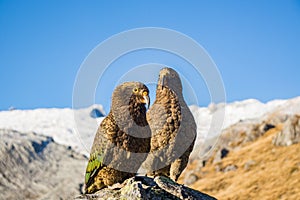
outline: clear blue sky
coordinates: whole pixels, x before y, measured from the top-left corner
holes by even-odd
[[[28,1],[0,0],[0,110],[5,110],[12,106],[22,109],[29,109],[43,107],[72,107],[73,86],[77,71],[85,58],[92,49],[102,41],[115,34],[130,29],[142,27],[162,27],[172,29],[183,33],[194,39],[206,49],[220,70],[225,85],[228,102],[250,98],[255,98],[264,102],[274,99],[283,99],[295,97],[300,95],[300,1],[295,0],[267,1],[261,0],[237,1],[179,1],[169,0],[161,1],[157,0],[147,1],[136,0],[128,1],[80,1],[76,0],[62,1]],[[110,96],[106,96],[104,101],[96,98],[96,103],[108,105]],[[209,99],[205,98],[199,103],[204,106],[209,103]]]

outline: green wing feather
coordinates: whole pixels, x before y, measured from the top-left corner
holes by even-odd
[[[86,169],[85,180],[85,184],[88,185],[90,185],[87,183],[89,183],[96,173],[97,172],[102,168],[103,164],[103,160],[104,156],[103,153],[97,152],[90,154],[90,158]]]

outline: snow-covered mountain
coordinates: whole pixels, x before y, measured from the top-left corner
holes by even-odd
[[[95,114],[100,113],[104,113],[102,105],[94,105],[84,109],[71,109],[67,108],[63,109],[58,109],[54,108],[50,109],[21,110],[3,111],[0,112],[0,129],[11,129],[22,132],[34,132],[41,135],[50,136],[58,143],[65,145],[70,146],[77,151],[88,156],[90,147],[99,124],[102,121],[103,117],[95,118]],[[271,115],[272,113],[281,114],[300,114],[300,97],[287,100],[276,100],[265,103],[252,99],[225,104],[212,104],[207,107],[189,106],[194,116],[197,123],[198,131],[197,144],[201,144],[206,138],[211,138],[219,134],[221,130],[226,128],[242,120],[261,118],[266,115]],[[98,111],[95,113],[95,108]],[[219,129],[215,127],[220,127],[220,131]]]
[[[218,104],[211,104],[207,107],[189,106],[192,112],[197,123],[198,133],[198,140],[202,140],[216,136],[220,134],[220,130],[215,130],[213,126],[220,126],[222,130],[240,121],[252,119],[257,119],[273,113],[280,114],[293,114],[300,113],[300,96],[292,99],[286,100],[274,100],[267,103],[263,103],[255,99],[250,99],[242,101],[238,101],[231,103],[226,104],[222,103]]]
[[[71,199],[82,190],[84,178],[84,174],[90,147],[97,129],[103,118],[103,107],[100,105],[94,105],[84,109],[59,109],[55,108],[49,109],[21,110],[0,111],[0,177],[1,181],[0,188],[0,199]],[[251,133],[256,125],[261,124],[273,124],[276,120],[282,116],[296,114],[300,114],[300,97],[292,99],[271,101],[265,104],[253,99],[225,104],[212,104],[207,107],[190,106],[193,114],[197,123],[198,133],[196,144],[190,158],[192,160],[199,159],[200,161],[206,150],[217,141],[215,136],[222,132],[222,136],[228,132],[238,133],[242,130]],[[235,134],[231,137],[236,138]]]
[[[94,105],[84,109],[72,109],[68,108],[60,109],[56,108],[46,109],[22,110],[0,111],[0,129],[15,130],[21,132],[34,132],[40,135],[48,136],[52,137],[57,143],[72,147],[75,150],[85,155],[87,155],[99,124],[102,120],[101,114],[105,114],[103,107],[100,105]]]

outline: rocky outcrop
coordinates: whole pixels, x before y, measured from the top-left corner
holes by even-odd
[[[165,177],[160,176],[153,179],[148,177],[139,176],[128,179],[122,184],[123,186],[119,188],[106,188],[99,191],[94,194],[81,195],[75,198],[76,200],[80,199],[89,200],[96,200],[105,199],[116,200],[120,199],[141,200],[146,200],[150,199],[155,200],[178,200],[182,199],[187,200],[215,200],[215,198],[208,195],[192,189],[174,182],[170,179]]]
[[[82,185],[85,167],[87,160],[85,157],[75,152],[69,147],[57,144],[52,137],[41,136],[34,133],[21,133],[17,131],[11,130],[0,129],[0,199],[72,199],[74,195],[79,194]]]
[[[300,142],[300,115],[292,115],[294,116],[290,116],[284,123],[281,131],[275,136],[273,140],[273,144],[279,146],[287,146]]]

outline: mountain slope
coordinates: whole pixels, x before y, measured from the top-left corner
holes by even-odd
[[[97,110],[100,114],[104,113],[102,105],[94,105],[84,109],[68,109],[70,108],[60,109],[55,108],[47,109],[23,110],[1,111],[0,114],[0,128],[16,130],[22,132],[34,132],[40,135],[48,136],[53,138],[57,143],[69,146],[72,146],[73,149],[82,154],[89,155],[89,150],[95,134],[99,124],[104,117],[95,118],[95,113],[93,111]]]
[[[279,198],[286,199],[300,196],[298,188],[300,165],[299,150],[299,143],[286,147],[277,147],[272,144],[272,138],[282,129],[281,124],[295,114],[300,114],[300,97],[292,99],[271,101],[265,104],[253,99],[227,104],[211,105],[207,108],[194,106],[190,107],[197,123],[198,133],[196,144],[191,157],[192,161],[181,177],[180,181],[187,184],[187,181],[194,188],[222,199],[238,199],[261,198],[266,199]],[[88,108],[75,110],[71,109],[45,109],[0,111],[0,199],[68,199],[79,193],[84,179],[84,173],[87,159],[84,155],[88,156],[90,147],[99,124],[104,117],[100,117],[103,112],[102,106],[95,105]],[[214,123],[223,124],[221,132],[208,132],[213,125],[212,119],[225,109],[225,121],[215,121]],[[290,144],[289,140],[282,143]],[[285,137],[280,135],[279,139]],[[209,152],[213,154],[204,154]]]
[[[278,123],[276,126],[264,131],[255,127],[265,127],[266,123],[260,124],[254,127],[246,129],[249,133],[244,132],[246,126],[239,126],[239,122],[223,132],[221,141],[215,152],[225,149],[229,152],[222,159],[218,158],[219,154],[216,153],[206,161],[204,167],[202,161],[196,160],[189,165],[185,172],[185,178],[181,177],[181,182],[188,182],[192,177],[194,180],[190,186],[195,189],[202,191],[221,199],[300,199],[300,184],[299,180],[300,174],[300,142],[287,146],[280,146],[274,145],[274,138],[283,133],[282,129],[289,130],[293,130],[297,131],[297,136],[293,135],[295,142],[299,141],[300,137],[300,130],[298,130],[300,126],[300,116],[296,116],[298,126],[291,125],[290,121],[296,118],[293,116],[289,116],[284,123]],[[233,130],[237,134],[227,134]],[[241,141],[236,143],[232,141]]]
[[[53,137],[55,141],[61,144],[71,146],[76,151],[88,156],[91,145],[98,126],[104,117],[96,118],[90,116],[93,109],[97,109],[102,113],[104,113],[104,108],[100,105],[94,105],[84,109],[54,109],[56,108],[48,109],[22,110],[2,111],[0,113],[0,128],[16,130],[22,132],[29,132],[33,131],[38,134]],[[222,129],[224,129],[242,120],[255,119],[263,117],[271,113],[280,114],[287,114],[300,113],[300,97],[286,100],[276,100],[266,103],[262,103],[257,100],[252,99],[226,104],[222,103],[218,104],[212,104],[207,107],[199,107],[194,105],[190,106],[196,122],[197,124],[197,137],[196,146],[197,152],[201,152],[203,144],[209,140],[220,134],[220,132],[215,132],[210,128],[214,127],[214,123],[219,124],[223,124]],[[217,117],[223,110],[225,113],[224,121],[220,121]],[[197,157],[198,155],[194,153],[193,158]],[[212,122],[216,117],[218,119]]]
[[[40,136],[34,133],[21,133],[17,131],[0,129],[0,181],[0,199],[71,199],[78,194],[82,185],[87,158],[75,152],[69,147],[58,144],[50,137]]]

